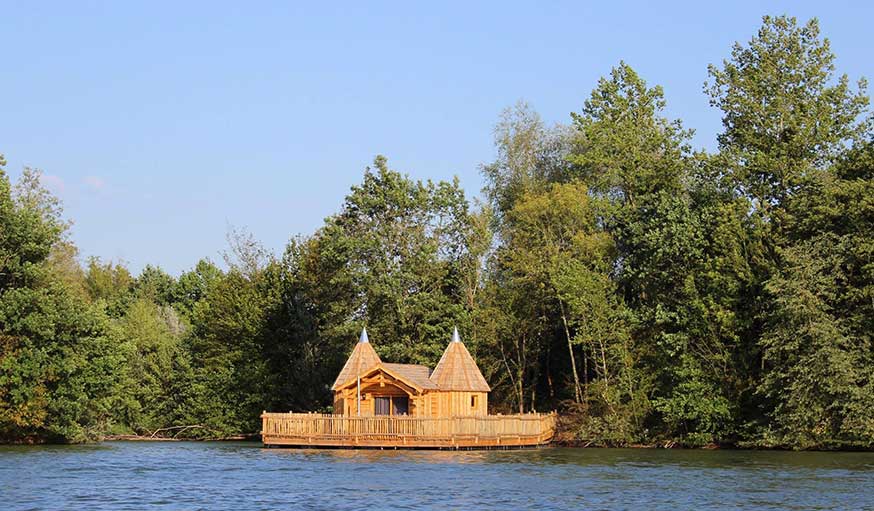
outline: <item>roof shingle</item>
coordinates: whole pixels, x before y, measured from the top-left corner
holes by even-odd
[[[366,335],[361,335],[365,342],[358,342],[344,365],[333,385],[331,390],[335,390],[340,386],[361,375],[376,365],[380,364],[381,360],[370,343],[366,341]]]
[[[433,390],[439,388],[429,377],[431,372],[429,368],[422,365],[408,364],[382,363],[382,366],[390,372],[422,389],[426,389]]]

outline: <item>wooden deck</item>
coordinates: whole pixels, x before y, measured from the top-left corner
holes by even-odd
[[[492,449],[533,447],[547,444],[553,437],[555,426],[555,414],[494,415],[479,417],[447,417],[443,418],[376,416],[357,417],[353,416],[301,413],[266,413],[262,414],[262,440],[265,446],[350,448],[427,449]]]

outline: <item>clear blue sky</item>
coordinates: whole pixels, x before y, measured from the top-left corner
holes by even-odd
[[[83,255],[126,260],[135,272],[151,262],[177,274],[205,256],[219,262],[228,224],[248,229],[269,248],[279,252],[292,235],[311,232],[335,211],[375,154],[385,154],[393,167],[419,178],[448,179],[457,174],[469,195],[478,195],[482,184],[477,165],[493,157],[491,129],[501,109],[524,98],[550,122],[567,122],[570,112],[578,110],[598,79],[623,58],[651,83],[664,85],[670,113],[697,130],[696,146],[711,148],[721,120],[702,92],[707,66],[728,56],[733,41],[750,39],[764,14],[792,14],[804,20],[817,16],[838,57],[838,71],[874,79],[874,8],[870,2],[578,2],[348,2],[300,2],[296,8],[289,2],[11,2],[0,1],[0,148],[15,179],[24,165],[43,169],[48,186],[64,200],[66,215],[75,221],[71,235]]]

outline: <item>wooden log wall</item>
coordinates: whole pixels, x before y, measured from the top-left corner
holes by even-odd
[[[431,417],[478,416],[487,416],[488,397],[488,393],[484,392],[440,391],[435,391],[427,394],[431,401]]]

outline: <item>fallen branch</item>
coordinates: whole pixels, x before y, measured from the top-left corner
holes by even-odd
[[[196,425],[175,426],[156,429],[148,438],[154,438],[161,432],[169,431],[178,430],[171,438],[177,438],[179,434],[189,429],[204,429],[212,433],[216,433],[216,431],[212,429],[202,425]]]

